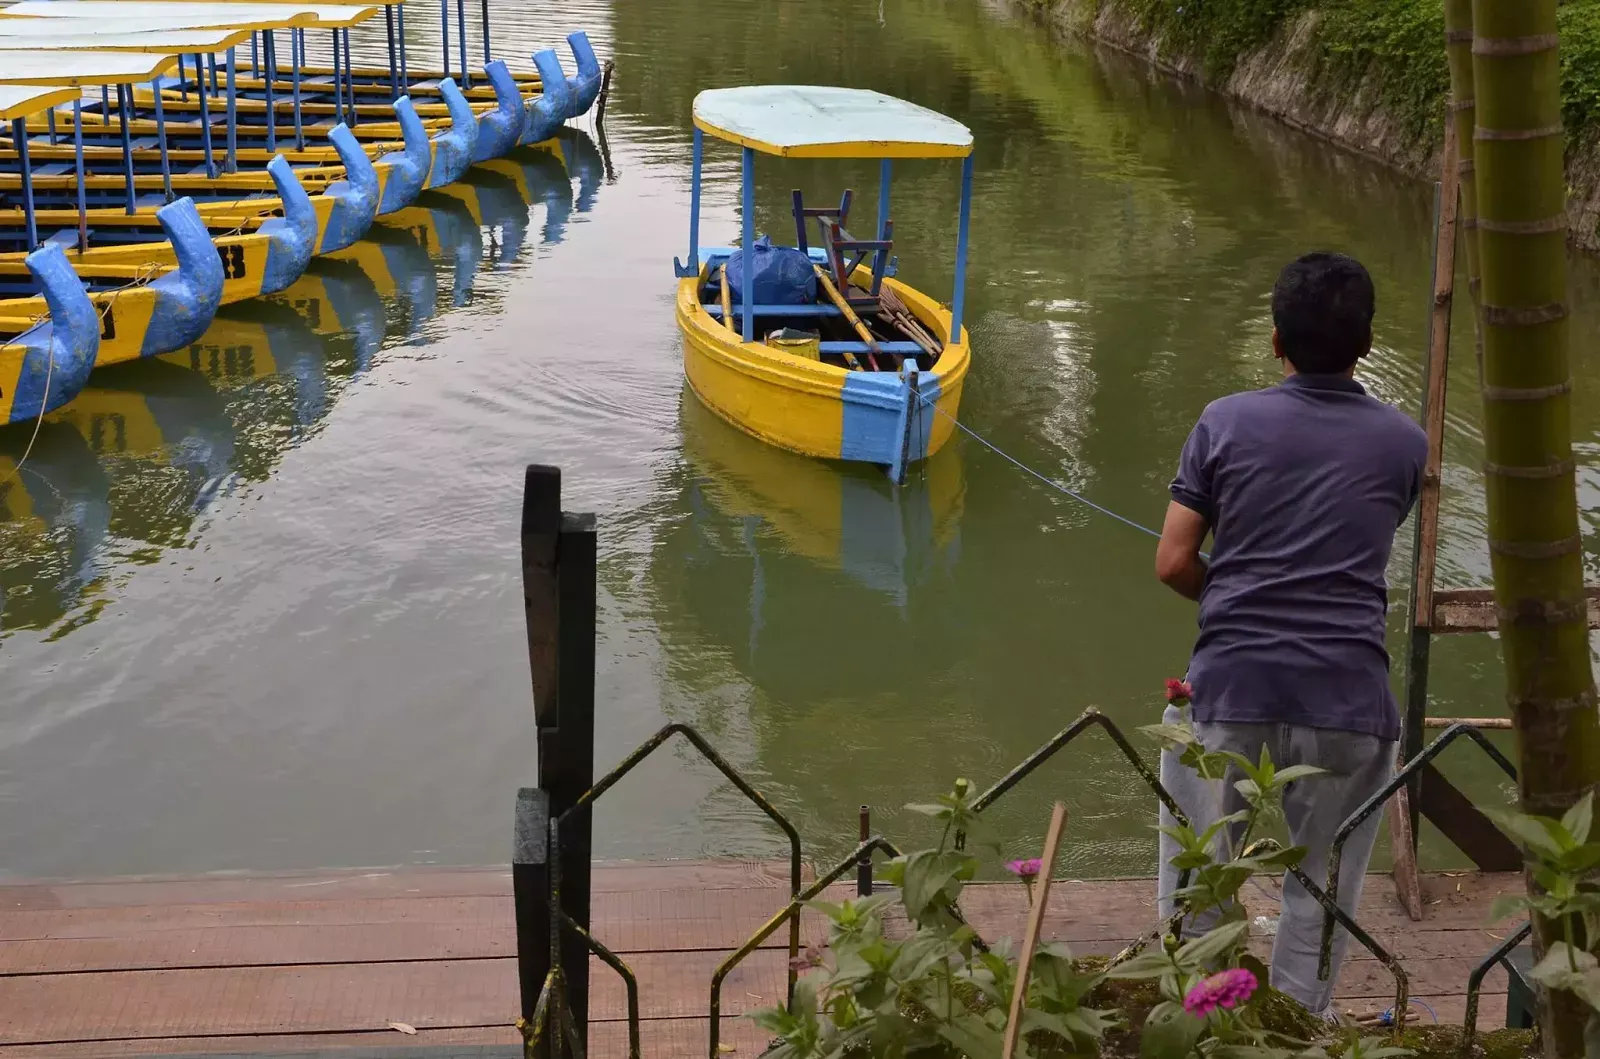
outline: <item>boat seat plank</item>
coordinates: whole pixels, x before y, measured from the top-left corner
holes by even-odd
[[[861,341],[822,341],[820,345],[820,352],[824,354],[862,353],[874,351]],[[909,341],[881,341],[876,344],[876,352],[912,355],[922,354],[923,350],[917,343]]]
[[[32,167],[31,174],[35,177],[44,177],[65,175],[74,171],[74,165],[66,163],[48,163],[44,165]]]
[[[757,304],[754,308],[756,316],[839,316],[843,313],[836,306],[819,304],[801,305]],[[702,306],[714,319],[722,319],[722,310],[720,304],[709,304]],[[734,314],[737,318],[743,315],[742,306],[734,306]]]

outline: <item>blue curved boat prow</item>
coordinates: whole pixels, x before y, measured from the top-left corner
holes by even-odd
[[[222,263],[192,198],[184,197],[159,209],[155,214],[174,250],[179,267],[151,282],[149,287],[158,294],[140,351],[141,357],[152,357],[185,348],[205,332],[220,305],[225,278]]]
[[[27,331],[8,343],[26,348],[10,408],[9,423],[31,421],[68,403],[78,395],[91,373],[98,350],[101,331],[99,314],[61,248],[49,243],[25,257],[26,267],[39,283],[49,311],[49,320]]]
[[[538,143],[553,137],[562,126],[574,104],[572,92],[555,51],[546,49],[537,53],[532,57],[541,79],[541,96],[527,104],[527,118],[520,143],[525,145]]]
[[[473,162],[481,162],[501,157],[518,144],[527,119],[518,85],[503,61],[495,60],[484,65],[484,71],[494,89],[497,104],[496,108],[479,116],[477,138],[471,157]]]
[[[577,64],[578,74],[567,79],[575,107],[567,117],[576,117],[587,113],[595,102],[601,86],[602,71],[592,46],[585,32],[577,31],[569,35],[567,39]]]
[[[314,253],[317,235],[317,216],[310,198],[284,155],[279,152],[267,166],[283,206],[283,217],[265,221],[258,230],[270,238],[261,291],[262,295],[275,293],[289,286],[302,275]]]
[[[330,132],[329,137],[345,167],[346,179],[333,184],[322,193],[336,200],[319,251],[325,254],[349,247],[365,235],[377,214],[378,200],[377,174],[370,160],[350,129],[342,122]]]
[[[439,86],[451,118],[451,129],[436,134],[433,141],[437,148],[426,187],[433,188],[444,186],[459,179],[471,163],[478,135],[478,125],[473,109],[452,78],[445,77]]]
[[[402,96],[392,105],[401,127],[404,151],[384,154],[376,161],[390,166],[391,172],[377,211],[380,216],[393,213],[412,204],[424,186],[430,169],[432,151],[426,130],[416,112],[409,96]]]

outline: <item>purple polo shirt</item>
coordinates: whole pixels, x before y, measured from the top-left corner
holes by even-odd
[[[1389,658],[1385,647],[1386,569],[1395,534],[1418,495],[1428,445],[1422,429],[1404,413],[1366,394],[1359,384],[1342,376],[1296,375],[1271,388],[1226,396],[1208,405],[1185,444],[1171,492],[1176,502],[1206,517],[1215,541],[1199,607],[1199,632],[1188,675],[1193,691],[1193,718],[1205,722],[1273,722],[1358,732],[1393,740],[1399,735],[1398,713],[1389,682]]]

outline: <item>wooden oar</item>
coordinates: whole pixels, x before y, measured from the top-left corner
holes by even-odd
[[[869,330],[837,288],[822,267],[814,264],[814,270],[824,290],[834,305],[838,307],[868,348],[868,361],[874,371],[878,366],[874,354],[881,352],[877,342]],[[858,367],[851,355],[846,353],[846,360],[854,367]]]
[[[720,300],[724,324],[730,332],[735,330],[731,305],[731,291],[727,277],[727,267],[724,263],[720,268]]]
[[[1026,928],[1003,1042],[1002,1059],[1010,1059],[1014,1056],[1020,1032],[1021,1014],[1025,1001],[1032,962],[1047,904],[1053,870],[1066,817],[1066,809],[1063,803],[1056,801],[1046,837],[1039,877],[1032,891],[1033,902]]]

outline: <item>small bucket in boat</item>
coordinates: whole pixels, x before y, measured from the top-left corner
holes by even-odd
[[[802,331],[788,328],[784,328],[770,333],[765,340],[768,345],[793,355],[812,360],[820,360],[820,337],[818,333]]]

